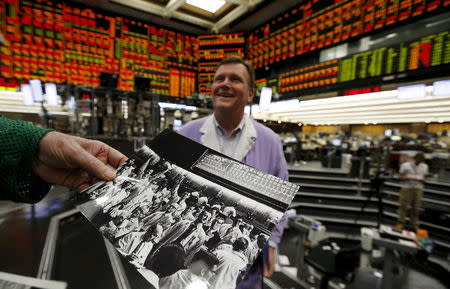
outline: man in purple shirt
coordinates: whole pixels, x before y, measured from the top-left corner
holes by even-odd
[[[279,137],[271,130],[244,115],[244,107],[252,101],[255,89],[255,73],[251,64],[236,56],[232,56],[224,59],[219,65],[216,71],[212,87],[212,98],[214,109],[213,115],[187,123],[179,132],[180,134],[253,167],[288,181],[288,172]],[[266,277],[271,277],[274,271],[274,249],[280,241],[286,220],[284,216],[273,232],[269,241],[268,256],[263,257],[264,265],[256,261],[243,281],[239,284],[238,289],[257,289],[262,288],[262,280],[261,273]]]

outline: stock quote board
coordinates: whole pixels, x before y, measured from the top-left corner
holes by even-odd
[[[390,47],[385,47],[359,53],[339,61],[339,69],[338,82],[344,82],[401,73],[421,69],[434,67],[447,64],[450,64],[450,31],[443,32],[423,37],[417,40]]]

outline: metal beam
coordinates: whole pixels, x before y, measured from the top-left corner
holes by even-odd
[[[140,0],[110,0],[111,2],[123,5],[149,13],[157,15],[164,15],[164,8],[153,3],[147,2]],[[190,23],[203,27],[210,29],[214,26],[214,23],[194,16],[189,15],[185,13],[174,11],[172,17]]]
[[[218,33],[221,29],[229,24],[236,19],[241,16],[255,6],[264,0],[248,0],[246,4],[241,4],[236,8],[217,22],[218,23],[215,23],[211,30],[215,33]]]
[[[249,0],[224,0],[227,2],[239,5],[244,4],[244,5],[248,4]]]
[[[164,9],[163,17],[170,18],[173,14],[179,7],[185,3],[185,0],[170,0],[169,2]]]

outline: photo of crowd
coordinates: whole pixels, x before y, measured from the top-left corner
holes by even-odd
[[[216,184],[165,160],[145,145],[118,170],[116,180],[108,182],[101,182],[80,193],[76,200],[80,210],[133,266],[157,288],[165,289],[184,288],[197,284],[195,288],[234,289],[246,273],[269,238],[271,231],[278,222],[283,213],[236,192]]]

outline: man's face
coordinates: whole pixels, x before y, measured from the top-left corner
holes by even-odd
[[[212,99],[215,110],[230,111],[242,110],[253,98],[253,89],[250,89],[249,84],[249,75],[245,66],[240,63],[231,63],[222,65],[217,69],[212,86]]]
[[[176,207],[171,205],[168,210],[168,213],[172,213],[176,211]]]
[[[208,221],[210,216],[206,213],[203,213],[202,217],[201,218],[202,223],[203,222],[207,222]]]

